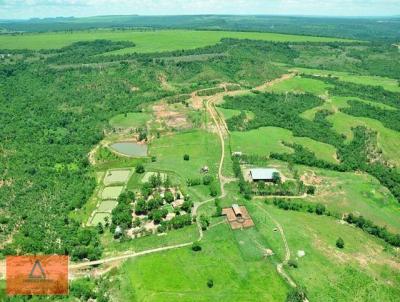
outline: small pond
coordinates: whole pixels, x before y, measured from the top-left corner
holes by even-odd
[[[120,142],[109,145],[112,149],[121,154],[133,157],[143,157],[147,156],[147,150],[148,148],[146,144],[139,144],[132,142]]]

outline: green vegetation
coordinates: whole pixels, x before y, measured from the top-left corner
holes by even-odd
[[[395,79],[385,77],[362,75],[353,74],[346,72],[342,72],[331,70],[312,69],[306,68],[296,68],[296,70],[302,73],[317,76],[323,76],[336,77],[342,81],[349,82],[357,84],[365,85],[380,86],[389,91],[400,92],[400,88],[399,81]]]
[[[144,127],[146,126],[146,122],[150,120],[151,116],[150,114],[144,113],[138,113],[134,112],[132,113],[120,114],[113,117],[110,121],[110,123],[111,127],[116,128],[139,128]]]
[[[280,35],[260,32],[213,31],[184,29],[171,30],[181,25],[171,25],[168,30],[98,30],[0,35],[0,44],[15,49],[0,51],[7,54],[0,62],[0,214],[0,255],[55,253],[70,255],[73,263],[143,252],[111,271],[104,264],[95,267],[104,277],[75,280],[65,301],[97,299],[121,301],[248,301],[300,301],[306,295],[310,301],[339,301],[368,300],[391,301],[399,295],[398,251],[400,228],[400,159],[399,89],[400,52],[388,42],[394,31],[380,22],[376,28],[387,28],[387,35],[370,43],[317,37]],[[242,230],[232,230],[221,212],[234,203],[245,205],[256,226]],[[272,183],[250,182],[248,168],[257,167],[276,167]],[[141,158],[130,158],[110,150],[118,142],[128,142],[144,148]],[[313,32],[322,26],[318,21],[306,30],[301,18],[288,19],[286,31],[293,31],[293,20],[298,20],[297,33]],[[294,291],[275,267],[283,262],[283,269],[298,286]],[[218,17],[209,16],[217,28],[232,27],[230,15],[225,17],[225,26]],[[331,19],[327,32],[339,35],[339,21]],[[369,21],[341,20],[371,30]],[[85,20],[95,28],[112,17]],[[358,26],[350,37],[373,37],[371,31],[361,34]],[[213,119],[214,101],[219,104],[217,125]],[[262,29],[267,23],[264,17],[253,17]],[[220,133],[223,137],[225,154],[222,163]],[[290,250],[290,259],[286,259],[285,240]],[[295,67],[303,74],[290,77]],[[199,15],[198,24],[209,24]],[[252,22],[247,29],[260,29]],[[15,28],[27,26],[22,20]],[[132,17],[121,17],[121,24]],[[38,20],[34,27],[45,26]]]
[[[399,284],[395,271],[398,270],[392,265],[393,254],[385,249],[380,240],[374,238],[358,229],[339,224],[333,218],[292,211],[286,211],[265,205],[260,205],[282,224],[291,251],[294,255],[300,250],[305,252],[305,256],[298,259],[299,268],[289,270],[291,275],[306,288],[309,300],[318,300],[334,301],[338,299],[344,301],[352,301],[356,294],[362,300],[375,299],[388,301],[399,294],[398,288],[388,284]],[[268,217],[258,206],[248,203],[248,207],[260,233],[269,235],[269,242],[274,250],[283,256],[282,244],[279,233],[270,232],[275,226]],[[335,244],[338,237],[343,238],[346,246],[341,250],[337,249]],[[347,291],[339,290],[346,285]]]
[[[104,39],[112,41],[127,41],[134,42],[136,46],[115,52],[119,54],[135,52],[141,53],[150,52],[161,52],[185,49],[193,49],[215,44],[224,38],[230,38],[260,40],[283,42],[289,41],[296,42],[324,42],[341,41],[343,39],[306,36],[301,36],[267,33],[237,32],[215,31],[168,30],[156,31],[138,31],[130,30],[114,31],[101,30],[97,31],[93,31],[50,33],[35,33],[16,36],[8,35],[0,35],[0,45],[6,45],[6,49],[31,49],[35,50],[61,48],[72,44],[79,41],[91,41],[99,39]]]
[[[333,146],[305,137],[294,137],[291,131],[282,128],[272,127],[263,127],[245,132],[232,131],[231,135],[231,146],[234,151],[240,151],[246,154],[253,154],[263,156],[268,156],[272,153],[291,153],[293,152],[291,148],[281,143],[283,142],[299,144],[315,153],[316,157],[323,160],[334,163],[337,163],[336,156],[336,151]]]
[[[257,257],[253,259],[241,251],[243,244],[241,239],[237,239],[226,224],[208,230],[202,242],[202,250],[195,253],[188,247],[140,258],[127,262],[122,269],[121,299],[127,301],[137,300],[142,301],[162,301],[166,299],[176,301],[185,301],[193,299],[197,301],[213,301],[217,298],[222,301],[253,300],[255,296],[259,301],[283,301],[287,291],[287,286],[278,276],[270,260],[263,259],[261,249],[254,243],[247,247],[252,250]],[[211,291],[206,282],[213,279],[213,287]],[[243,238],[248,238],[248,231],[243,231]],[[152,267],[157,267],[158,273],[154,274]],[[268,292],[264,290],[265,286],[269,288]],[[179,261],[180,265],[176,265]]]
[[[288,92],[299,93],[309,93],[317,95],[323,95],[329,86],[329,85],[321,81],[314,79],[305,78],[297,76],[295,77],[276,84],[267,88],[266,91],[278,93],[284,93]]]

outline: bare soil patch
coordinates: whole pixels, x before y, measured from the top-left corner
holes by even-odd
[[[188,128],[190,127],[190,123],[184,113],[172,110],[167,104],[163,103],[157,105],[154,105],[152,108],[156,117],[156,121],[162,124],[164,122],[168,127],[177,128]]]

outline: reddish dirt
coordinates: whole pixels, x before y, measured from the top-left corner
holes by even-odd
[[[190,126],[188,121],[184,113],[179,112],[171,110],[167,104],[159,104],[152,107],[155,115],[158,122],[165,122],[165,123],[168,127],[179,128],[186,128]]]

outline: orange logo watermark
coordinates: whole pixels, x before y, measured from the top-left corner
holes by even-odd
[[[68,266],[69,260],[68,256],[50,255],[48,256],[10,256],[6,258],[6,291],[8,295],[68,295]]]

